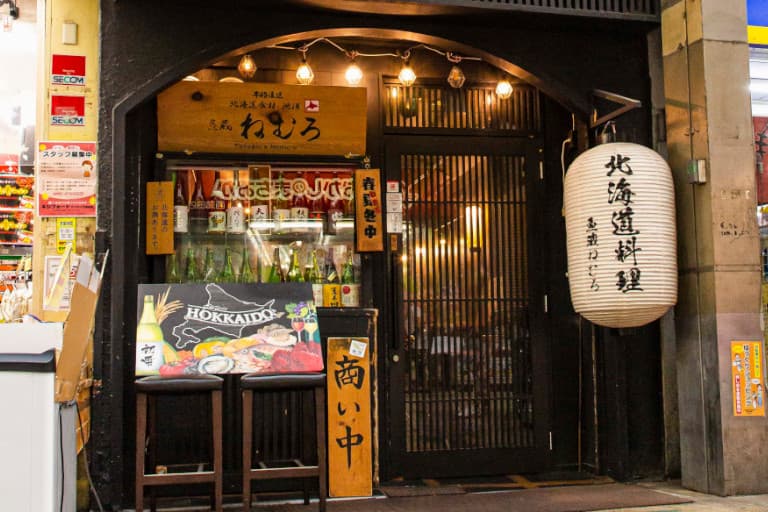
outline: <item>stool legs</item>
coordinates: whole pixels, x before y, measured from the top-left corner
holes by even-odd
[[[316,418],[318,479],[319,485],[319,512],[325,512],[326,508],[327,490],[327,457],[326,434],[326,423],[325,388],[315,388],[314,396],[315,400]]]
[[[213,437],[213,450],[214,490],[215,508],[216,512],[222,512],[223,508],[223,461],[222,448],[223,444],[222,421],[222,390],[216,390],[212,392],[212,415]]]
[[[151,486],[162,485],[156,479],[161,478],[168,481],[165,485],[184,483],[184,478],[189,483],[213,482],[214,488],[214,508],[216,512],[223,512],[223,454],[222,445],[223,441],[222,424],[222,390],[212,390],[211,395],[211,404],[213,435],[213,475],[200,478],[194,476],[170,475],[162,475],[146,474],[146,460],[145,449],[147,445],[147,420],[148,396],[144,393],[137,393],[136,398],[137,409],[136,422],[135,493],[135,506],[137,512],[144,512],[144,489],[147,483],[148,477],[154,479]],[[152,437],[154,437],[156,416],[154,402],[156,397],[149,397]],[[150,462],[152,474],[156,471],[155,464],[154,450],[150,448]],[[155,511],[155,501],[154,490],[151,490],[151,508]],[[157,440],[150,437],[152,442]]]
[[[317,447],[317,469],[315,474],[303,472],[306,476],[302,485],[305,505],[309,502],[308,486],[307,477],[316,475],[318,479],[319,503],[319,512],[326,512],[327,490],[327,458],[326,435],[325,388],[314,388],[314,405]],[[242,485],[243,511],[250,512],[252,503],[252,494],[251,481],[254,477],[252,452],[253,446],[253,391],[245,388],[242,392],[242,401],[243,405],[242,418],[243,422],[242,429],[243,437],[242,441],[243,479]],[[263,476],[260,478],[286,478],[286,476]],[[313,470],[310,466],[308,469]]]
[[[249,512],[251,509],[251,479],[250,470],[252,467],[252,437],[253,395],[253,391],[249,390],[243,390],[242,394],[243,406],[242,416],[243,426],[243,438],[242,442],[243,450],[242,454],[243,462],[243,481],[242,485],[243,501],[243,510]]]
[[[143,506],[145,463],[146,430],[147,424],[147,398],[145,394],[141,393],[137,393],[136,441],[135,474],[135,507],[137,512],[143,512],[144,508]]]

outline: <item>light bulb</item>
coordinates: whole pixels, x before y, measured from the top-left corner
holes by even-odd
[[[314,78],[314,74],[312,69],[309,65],[305,59],[298,68],[296,72],[296,77],[299,83],[303,85],[309,85],[313,82]]]
[[[255,74],[257,67],[254,59],[250,54],[246,54],[241,57],[237,67],[238,71],[242,77],[248,79],[252,78]]]
[[[512,86],[508,80],[504,79],[504,80],[499,81],[496,87],[496,95],[501,99],[507,99],[511,97],[513,90]]]
[[[345,74],[345,78],[348,84],[352,86],[359,85],[363,77],[363,73],[359,66],[353,61],[350,64],[346,70]]]
[[[458,89],[462,87],[465,82],[466,78],[461,68],[457,65],[453,65],[447,77],[447,81],[452,88]]]
[[[398,78],[401,84],[407,87],[412,85],[415,81],[417,77],[415,73],[408,63],[404,63],[404,64],[399,73]]]

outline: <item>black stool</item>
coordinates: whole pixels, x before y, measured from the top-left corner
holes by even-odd
[[[327,484],[326,427],[325,399],[326,373],[307,373],[305,374],[253,374],[242,376],[241,381],[243,412],[243,506],[245,511],[251,511],[251,480],[262,480],[317,477],[319,489],[319,511],[326,512]],[[253,437],[253,392],[268,393],[278,391],[314,392],[314,409],[317,451],[317,465],[305,465],[303,460],[279,461],[256,460],[257,467],[253,467],[252,455]],[[305,505],[310,502],[306,483],[303,488]]]
[[[203,375],[186,377],[164,378],[155,376],[142,378],[136,381],[137,414],[136,419],[136,512],[143,512],[144,488],[150,486],[158,486],[182,484],[214,483],[213,499],[216,512],[221,512],[223,504],[222,423],[222,395],[223,379],[213,375]],[[180,394],[211,393],[213,440],[213,467],[211,471],[203,471],[179,473],[146,473],[145,447],[149,456],[151,470],[155,471],[154,464],[155,404],[157,395]],[[147,407],[149,401],[150,434],[149,445],[147,448]],[[156,510],[153,495],[152,510]]]

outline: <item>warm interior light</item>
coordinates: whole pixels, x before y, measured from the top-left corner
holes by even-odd
[[[359,85],[363,77],[363,73],[359,66],[353,61],[352,61],[346,70],[345,74],[345,78],[348,84],[352,86]]]
[[[312,69],[306,61],[307,60],[303,60],[302,64],[298,68],[296,72],[296,77],[299,83],[303,85],[309,85],[313,82],[314,78],[314,74]]]
[[[511,84],[508,80],[504,79],[504,80],[499,81],[496,87],[496,95],[501,99],[507,99],[511,97],[513,90],[513,88]]]
[[[447,81],[452,88],[458,89],[462,87],[465,82],[466,78],[461,68],[457,65],[453,65],[447,77]]]
[[[250,54],[246,54],[241,57],[237,67],[238,71],[242,77],[248,79],[253,78],[256,72],[257,68],[255,61]]]
[[[478,249],[482,247],[483,241],[484,224],[483,219],[483,211],[481,206],[465,206],[465,229],[467,240],[467,245],[472,249]]]
[[[415,81],[417,77],[414,71],[406,61],[401,69],[398,76],[400,83],[404,86],[408,87],[412,85]]]
[[[200,81],[199,78],[193,75],[189,75],[182,79],[182,81]]]

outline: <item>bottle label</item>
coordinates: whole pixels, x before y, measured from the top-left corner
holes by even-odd
[[[215,233],[224,233],[226,226],[226,212],[217,210],[209,213],[208,218],[208,232]]]
[[[234,206],[227,209],[226,216],[226,232],[231,233],[240,234],[245,232],[245,219],[244,208],[241,206]]]
[[[137,375],[150,375],[159,373],[159,368],[164,365],[163,341],[137,341],[136,346],[136,357],[135,366]]]
[[[175,205],[174,208],[174,232],[179,233],[187,233],[189,228],[188,219],[189,221],[189,208],[184,205]]]
[[[341,307],[341,285],[329,283],[330,284],[323,284],[323,303],[322,303],[324,307]]]
[[[315,306],[324,306],[324,301],[323,290],[324,286],[322,283],[313,283],[312,286],[313,299]]]
[[[360,307],[360,284],[341,284],[341,303],[342,307]]]
[[[251,206],[251,218],[256,221],[265,221],[269,219],[269,208],[267,204],[257,204]]]
[[[309,209],[305,207],[292,207],[290,211],[290,215],[292,219],[301,220],[306,220],[309,216]]]

